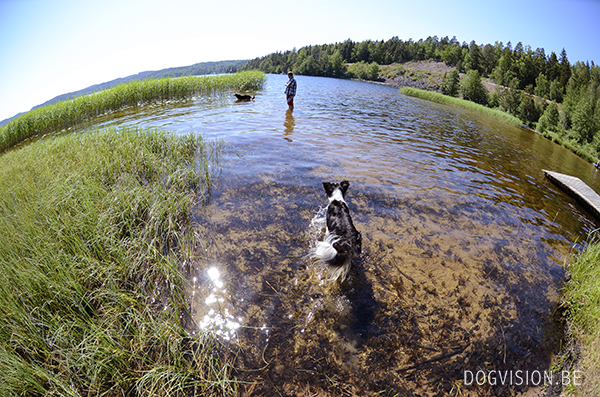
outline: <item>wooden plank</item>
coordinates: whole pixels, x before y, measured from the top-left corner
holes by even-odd
[[[546,170],[543,171],[547,177],[566,191],[566,192],[574,197],[590,210],[591,210],[594,215],[600,219],[600,196],[592,189],[580,179],[576,177],[559,173],[557,172]]]

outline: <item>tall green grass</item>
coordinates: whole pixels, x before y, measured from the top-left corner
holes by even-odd
[[[582,377],[578,385],[572,383],[566,387],[568,394],[583,396],[600,396],[600,242],[592,242],[583,253],[573,257],[568,268],[571,277],[565,284],[563,291],[563,306],[572,344],[578,345],[579,355],[575,368],[569,368],[570,371],[582,371],[578,374]]]
[[[210,169],[215,151],[198,136],[175,137],[155,130],[120,130],[110,129],[45,139],[0,156],[0,396],[42,395],[79,396],[150,396],[229,395],[235,393],[236,384],[231,380],[229,364],[220,358],[216,340],[207,333],[191,337],[184,324],[189,318],[184,294],[185,280],[179,265],[186,259],[186,230],[190,208],[196,199],[210,190]]]
[[[203,94],[224,90],[255,91],[263,87],[266,78],[263,72],[249,71],[235,74],[212,76],[191,76],[176,78],[153,79],[128,83],[100,92],[36,109],[24,114],[0,128],[0,152],[9,148],[30,137],[65,129],[99,115],[119,110],[128,107],[173,100],[180,100]]]
[[[489,108],[485,106],[466,100],[449,96],[435,92],[417,89],[410,87],[403,87],[399,89],[403,94],[435,102],[437,103],[460,107],[477,111],[504,121],[515,126],[519,127],[523,124],[521,120],[509,114],[496,109]]]

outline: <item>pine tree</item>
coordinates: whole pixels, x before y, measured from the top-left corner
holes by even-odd
[[[558,59],[555,52],[552,52],[548,60],[547,65],[546,67],[548,80],[551,82],[557,79],[560,75],[559,64]]]
[[[474,40],[470,44],[468,53],[466,55],[464,62],[464,66],[465,70],[476,70],[480,72],[482,71],[482,62],[483,56],[480,48]]]
[[[472,101],[483,105],[487,104],[487,91],[483,85],[480,74],[477,70],[471,70],[467,72],[467,75],[461,85],[461,93],[464,99]]]
[[[459,74],[457,70],[454,69],[445,74],[441,90],[443,94],[455,97],[458,95],[460,85],[460,81]]]
[[[560,54],[559,65],[559,78],[560,84],[565,88],[571,75],[571,66],[568,60],[566,52],[564,47]]]

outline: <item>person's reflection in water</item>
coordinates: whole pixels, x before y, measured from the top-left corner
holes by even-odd
[[[293,130],[295,126],[295,122],[292,110],[287,109],[286,113],[286,117],[284,123],[284,134],[285,136],[293,134]]]

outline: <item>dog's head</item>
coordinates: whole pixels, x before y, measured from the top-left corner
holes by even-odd
[[[326,192],[328,197],[331,198],[334,193],[337,189],[339,189],[341,193],[343,199],[345,199],[345,195],[349,186],[349,182],[347,181],[342,181],[341,183],[333,182],[323,182],[323,186]]]

